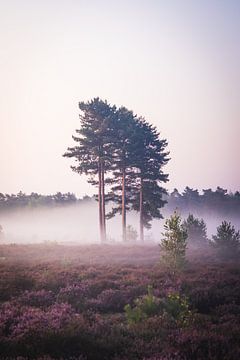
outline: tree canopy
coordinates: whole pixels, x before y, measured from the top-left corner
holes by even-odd
[[[119,211],[122,215],[123,240],[126,240],[126,211],[132,209],[140,212],[140,237],[143,241],[143,227],[149,227],[152,219],[161,217],[160,210],[166,202],[162,199],[162,195],[167,192],[159,184],[168,181],[168,175],[163,173],[162,168],[168,161],[168,152],[164,152],[168,142],[164,139],[160,139],[160,135],[155,128],[144,119],[135,115],[125,107],[117,108],[98,98],[94,99],[86,103],[80,101],[79,106],[81,111],[80,118],[80,129],[76,130],[77,136],[72,136],[77,145],[68,148],[65,157],[75,158],[77,164],[71,167],[74,172],[88,175],[90,183],[98,186],[99,218],[100,233],[102,242],[106,240],[106,217],[114,216]],[[116,203],[111,212],[106,216],[105,204],[108,199]],[[111,190],[106,195],[106,188],[109,184]]]

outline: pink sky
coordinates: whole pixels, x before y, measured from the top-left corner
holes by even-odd
[[[0,192],[15,193],[19,191],[47,193],[71,191],[81,196],[94,191],[85,178],[71,172],[69,159],[61,158],[67,147],[73,144],[71,136],[79,125],[78,116],[78,102],[98,96],[118,106],[124,105],[157,126],[163,137],[168,139],[171,160],[165,170],[170,174],[169,189],[176,187],[181,190],[187,185],[198,189],[220,186],[233,191],[239,189],[240,179],[239,161],[240,107],[240,44],[240,3],[236,1],[203,1],[199,2],[181,1],[106,1],[24,1],[1,2],[0,7],[1,52],[0,57],[0,161],[1,167]]]

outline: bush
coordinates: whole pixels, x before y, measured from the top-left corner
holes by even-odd
[[[135,299],[135,307],[132,308],[129,304],[124,307],[127,320],[129,325],[140,322],[148,318],[152,317],[156,315],[167,315],[179,325],[182,326],[187,324],[189,319],[192,317],[192,313],[189,309],[189,304],[188,300],[185,296],[181,296],[177,293],[168,294],[166,298],[162,299],[158,298],[153,295],[153,290],[151,286],[148,286],[148,294],[141,298]]]
[[[125,312],[127,320],[130,325],[134,323],[137,323],[147,318],[155,315],[159,313],[161,307],[160,300],[153,295],[152,287],[148,285],[148,294],[141,298],[136,299],[134,302],[136,306],[132,308],[129,304],[124,307]]]
[[[164,311],[169,315],[175,320],[176,320],[179,325],[184,326],[182,325],[187,325],[189,320],[192,318],[192,311],[190,311],[189,306],[189,302],[186,296],[181,296],[177,293],[173,293],[175,294],[169,294],[165,300],[163,300]]]

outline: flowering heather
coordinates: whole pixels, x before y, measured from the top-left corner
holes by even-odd
[[[54,303],[55,299],[55,296],[52,291],[48,291],[44,289],[40,289],[42,290],[32,291],[26,291],[18,298],[18,302],[22,304],[23,305],[27,305],[35,307],[47,307]]]
[[[103,247],[92,246],[92,254],[89,247],[79,247],[67,249],[68,262],[62,261],[66,256],[66,247],[57,246],[44,255],[44,262],[38,252],[38,246],[4,246],[0,247],[5,259],[0,264],[1,277],[0,282],[0,360],[17,359],[25,360],[34,359],[51,360],[55,359],[90,360],[190,360],[194,359],[229,360],[239,360],[240,356],[239,338],[240,334],[240,271],[238,262],[220,262],[211,248],[205,250],[205,256],[193,253],[184,270],[176,276],[172,276],[152,255],[158,251],[158,246],[132,247],[122,246],[105,247],[106,256],[109,260],[107,264],[102,262]],[[126,306],[130,309],[129,316],[133,316],[133,321],[127,321]],[[140,321],[136,318],[138,309],[141,313]],[[88,256],[96,259],[90,265]],[[40,247],[40,253],[44,254],[44,248]],[[30,262],[30,253],[34,260]],[[14,250],[17,256],[14,261]],[[78,262],[75,254],[79,256]]]

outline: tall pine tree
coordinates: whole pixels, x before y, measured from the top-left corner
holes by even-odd
[[[107,101],[103,101],[98,98],[95,98],[87,103],[81,102],[78,104],[81,111],[80,118],[80,129],[76,129],[77,136],[73,136],[73,140],[78,144],[73,147],[69,147],[63,156],[67,157],[74,158],[77,163],[77,166],[71,166],[72,170],[80,174],[85,174],[89,176],[89,183],[98,186],[99,219],[101,240],[103,243],[106,239],[105,193],[105,173],[110,167],[112,160],[112,138],[113,130],[112,126],[114,115],[116,108],[109,105]]]
[[[150,221],[154,218],[162,218],[160,210],[166,202],[163,198],[163,195],[166,194],[166,190],[160,185],[168,181],[168,175],[163,173],[162,168],[169,160],[168,156],[169,152],[164,151],[167,145],[167,140],[160,138],[160,135],[155,127],[147,123],[145,119],[141,118],[138,121],[138,134],[136,138],[137,140],[134,145],[135,149],[133,156],[134,158],[134,165],[136,169],[135,175],[138,191],[135,196],[132,206],[134,210],[139,211],[140,217],[140,241],[144,241],[144,227],[150,228]]]
[[[77,145],[68,149],[64,156],[76,158],[77,165],[72,167],[73,171],[88,175],[90,183],[98,186],[99,218],[101,240],[106,241],[106,222],[105,205],[106,199],[115,201],[115,205],[107,217],[112,217],[119,211],[122,215],[122,224],[123,240],[126,241],[126,211],[132,209],[140,211],[140,238],[143,242],[144,234],[142,229],[151,227],[150,222],[153,218],[162,218],[160,210],[166,202],[161,198],[166,191],[161,187],[161,183],[168,181],[168,176],[162,172],[162,168],[168,161],[168,152],[164,152],[167,145],[166,140],[161,140],[155,127],[149,124],[143,118],[138,118],[130,111],[124,107],[117,109],[96,97],[88,103],[80,102],[79,107],[81,111],[80,118],[81,129],[76,130],[77,134],[73,138]],[[105,183],[112,185],[110,196],[105,195]],[[111,176],[106,179],[105,174],[111,171]]]
[[[117,213],[121,213],[122,217],[122,235],[123,241],[126,241],[126,213],[130,208],[129,203],[130,205],[134,192],[134,175],[133,162],[134,144],[136,140],[137,132],[137,127],[136,116],[134,116],[132,111],[130,111],[124,107],[120,107],[116,112],[114,120],[114,137],[112,169],[112,176],[108,181],[111,185],[111,200],[116,204],[108,215],[108,219],[112,217]]]

